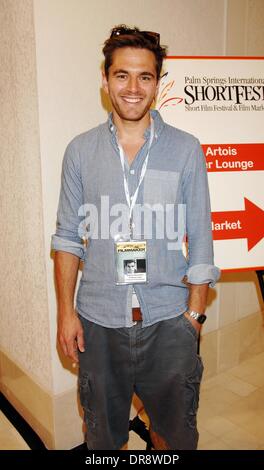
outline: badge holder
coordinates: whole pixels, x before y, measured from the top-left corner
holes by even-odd
[[[139,180],[138,185],[132,197],[130,197],[127,178],[126,179],[125,164],[125,160],[123,148],[118,144],[120,160],[123,172],[124,184],[124,189],[129,210],[129,219],[130,223],[129,232],[130,232],[129,237],[122,236],[114,243],[115,251],[116,279],[116,285],[147,283],[147,244],[146,240],[133,240],[133,226],[132,219],[133,209],[135,206],[140,186],[145,176],[147,168],[150,150],[154,136],[154,122],[151,118],[150,140],[149,141],[147,154],[143,164]]]
[[[147,242],[144,240],[130,240],[125,240],[116,241],[114,245],[115,249],[116,278],[116,284],[121,285],[143,283],[147,283]]]

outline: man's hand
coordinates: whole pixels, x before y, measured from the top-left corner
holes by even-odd
[[[60,251],[56,251],[55,256],[55,277],[57,290],[58,310],[58,334],[57,332],[58,341],[65,355],[71,358],[76,364],[78,361],[77,347],[82,353],[84,350],[84,342],[82,325],[74,309],[74,295],[79,265],[79,258],[71,253]]]
[[[80,321],[74,309],[70,314],[64,315],[59,314],[58,325],[58,341],[62,349],[64,354],[72,359],[75,363],[79,363],[77,348],[83,353],[85,349],[84,346],[84,342],[83,329]]]
[[[202,325],[196,320],[189,315],[188,311],[187,310],[184,314],[184,316],[188,319],[195,329],[198,335],[199,335]]]
[[[189,291],[189,297],[188,306],[189,310],[193,310],[202,314],[203,314],[206,308],[206,304],[209,286],[208,283],[204,284],[192,284],[188,283]],[[202,325],[196,320],[189,315],[187,310],[184,314],[186,318],[189,320],[199,335],[201,328]]]

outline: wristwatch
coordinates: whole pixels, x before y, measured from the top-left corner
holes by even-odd
[[[207,317],[205,314],[201,314],[195,311],[191,310],[187,310],[187,311],[190,316],[191,317],[195,319],[198,323],[203,324],[205,321]]]

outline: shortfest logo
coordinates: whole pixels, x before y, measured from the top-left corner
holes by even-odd
[[[251,77],[247,78],[239,77],[205,77],[185,76],[185,85],[184,89],[185,99],[185,111],[264,111],[264,78]]]
[[[198,76],[192,75],[184,77],[184,86],[181,94],[178,92],[179,86],[175,80],[168,80],[170,76],[167,76],[167,83],[161,83],[161,90],[158,97],[157,106],[159,110],[165,107],[179,105],[184,106],[185,111],[197,111],[204,112],[211,111],[215,112],[220,111],[264,111],[264,78],[258,77],[218,77]]]

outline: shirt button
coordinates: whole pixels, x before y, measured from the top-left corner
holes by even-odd
[[[136,170],[132,169],[130,170],[130,174],[134,175],[135,171]]]

